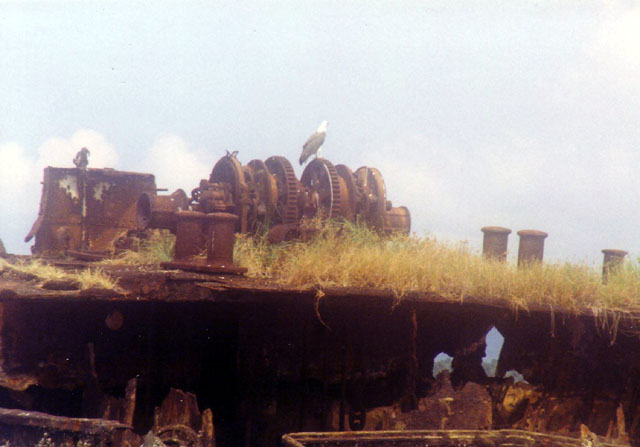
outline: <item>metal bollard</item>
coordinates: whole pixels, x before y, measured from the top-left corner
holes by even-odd
[[[603,249],[602,252],[604,255],[602,277],[602,282],[606,284],[609,274],[613,273],[622,263],[625,257],[628,253],[627,251],[615,249]]]
[[[211,238],[207,252],[207,263],[211,265],[233,266],[233,254],[235,238],[234,229],[239,216],[229,213],[218,212],[207,214],[209,226],[208,234]]]
[[[508,237],[511,232],[511,230],[507,228],[495,226],[489,226],[481,228],[481,230],[484,234],[483,245],[483,256],[489,259],[493,259],[501,261],[506,261],[508,242]]]
[[[536,230],[521,230],[517,233],[520,238],[518,257],[518,268],[534,262],[542,262],[544,250],[544,240],[548,235],[547,233]]]
[[[174,261],[188,261],[195,256],[199,255],[206,248],[207,239],[204,231],[205,227],[206,215],[203,213],[192,211],[180,211],[176,213],[176,237]]]
[[[180,211],[175,213],[176,229],[176,239],[174,261],[160,264],[166,268],[175,268],[190,271],[209,273],[220,273],[241,274],[246,273],[247,269],[233,264],[233,252],[235,241],[234,228],[239,216],[228,213],[205,213],[193,211]],[[206,258],[193,259],[197,256],[202,254],[206,249]]]

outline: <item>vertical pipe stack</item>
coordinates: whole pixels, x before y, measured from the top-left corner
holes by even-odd
[[[518,267],[522,267],[535,262],[542,262],[544,251],[544,240],[548,235],[547,233],[536,230],[521,230],[516,234],[520,237],[518,259]]]
[[[494,226],[488,226],[481,229],[484,234],[483,245],[483,256],[488,259],[493,259],[501,261],[506,261],[508,242],[508,237],[511,232],[511,230],[507,228]]]

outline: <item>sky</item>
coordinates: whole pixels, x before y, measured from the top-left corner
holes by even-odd
[[[516,257],[518,229],[546,230],[545,260],[601,264],[603,248],[626,249],[634,259],[640,255],[637,224],[640,220],[640,6],[633,1],[494,1],[250,1],[238,2],[158,1],[154,3],[106,1],[0,1],[0,237],[10,253],[29,253],[29,244],[22,242],[37,214],[44,166],[72,167],[73,156],[84,145],[91,151],[90,166],[153,173],[158,187],[191,191],[227,151],[238,150],[241,163],[280,154],[297,164],[302,144],[324,119],[330,123],[322,155],[335,164],[376,167],[381,171],[393,206],[406,205],[412,213],[412,232],[452,243],[462,241],[474,250],[481,250],[483,225],[510,227],[509,256]]]

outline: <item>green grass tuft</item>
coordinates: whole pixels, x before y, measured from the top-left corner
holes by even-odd
[[[175,242],[175,236],[167,230],[156,230],[149,232],[147,239],[134,239],[136,242],[132,249],[124,251],[113,258],[102,261],[101,264],[110,265],[142,265],[157,266],[161,263],[171,261],[173,257]]]

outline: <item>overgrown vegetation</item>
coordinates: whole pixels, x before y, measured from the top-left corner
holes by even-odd
[[[399,299],[411,292],[431,292],[452,300],[461,301],[468,297],[477,297],[490,301],[505,301],[523,309],[535,303],[565,309],[575,309],[581,307],[628,309],[640,305],[640,268],[637,263],[628,262],[610,276],[607,284],[602,284],[601,272],[590,266],[566,263],[554,264],[533,264],[522,270],[511,264],[487,260],[462,245],[450,245],[428,238],[401,235],[383,236],[363,226],[342,222],[331,222],[320,225],[312,222],[306,232],[314,235],[308,240],[269,245],[264,236],[240,236],[236,242],[235,259],[239,266],[247,267],[249,276],[273,279],[283,285],[291,287],[351,287],[391,289]]]
[[[147,234],[146,238],[142,239],[138,238],[130,238],[129,240],[133,245],[130,249],[122,251],[113,258],[102,261],[103,264],[112,265],[128,264],[133,265],[143,265],[158,266],[160,263],[172,261],[175,244],[175,236],[167,230],[153,230]],[[124,237],[123,233],[120,237]]]
[[[487,301],[511,303],[515,307],[525,309],[532,305],[544,305],[559,309],[575,309],[589,307],[595,309],[630,309],[640,307],[640,267],[637,262],[628,261],[610,275],[607,283],[603,284],[600,270],[584,264],[558,263],[533,264],[520,270],[514,264],[488,260],[473,252],[465,244],[453,245],[440,242],[432,238],[398,234],[390,236],[382,235],[364,226],[347,222],[314,220],[303,224],[304,240],[272,244],[268,243],[266,231],[256,235],[238,235],[235,246],[234,259],[237,265],[248,268],[248,277],[270,279],[286,287],[301,288],[353,287],[391,290],[399,299],[412,292],[433,293],[454,301],[462,301],[472,296]],[[166,231],[154,231],[146,238],[135,243],[134,247],[103,263],[157,266],[172,259],[175,237]],[[41,264],[34,268],[39,276],[54,276],[43,272]]]
[[[3,259],[0,259],[0,272],[7,271],[43,282],[50,281],[63,281],[76,283],[79,289],[83,290],[92,288],[115,289],[117,282],[100,269],[86,269],[79,271],[67,271],[46,263],[38,259],[33,259],[28,261],[20,260],[14,263],[10,263]]]
[[[234,259],[239,266],[246,267],[250,277],[270,279],[286,287],[303,288],[353,287],[391,290],[399,299],[412,292],[433,293],[454,301],[462,301],[471,297],[503,303],[510,303],[515,307],[525,309],[532,305],[544,305],[567,310],[589,307],[595,309],[640,309],[640,264],[628,260],[609,275],[607,283],[603,284],[600,270],[584,264],[558,263],[536,263],[519,270],[514,264],[488,260],[468,249],[464,244],[456,245],[446,244],[431,238],[412,235],[382,235],[364,226],[347,222],[315,220],[303,223],[303,240],[274,244],[267,243],[266,231],[256,235],[238,235],[235,246]],[[0,271],[9,270],[43,282],[53,280],[77,282],[80,289],[97,288],[114,289],[117,283],[99,268],[73,272],[66,271],[37,260],[10,263],[0,258]],[[102,263],[157,266],[172,259],[176,238],[167,231],[153,231],[144,239],[134,240],[133,247]]]

